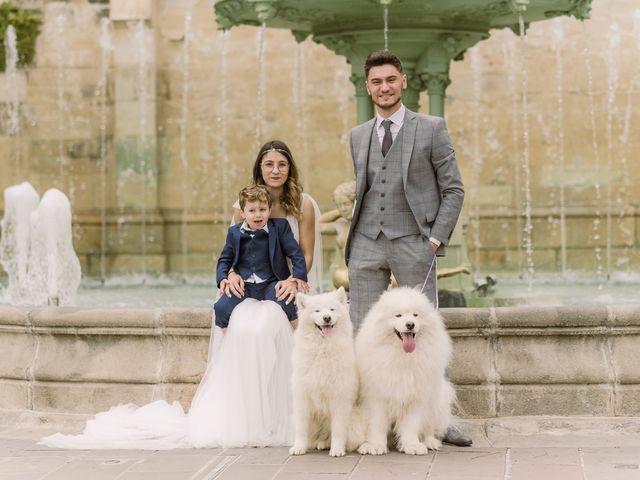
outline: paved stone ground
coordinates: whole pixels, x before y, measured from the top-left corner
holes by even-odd
[[[304,456],[290,457],[287,448],[243,449],[189,449],[165,451],[57,450],[37,445],[37,439],[60,429],[60,424],[39,419],[13,417],[9,420],[0,410],[0,480],[322,480],[397,480],[414,479],[437,480],[640,480],[640,418],[540,417],[517,417],[459,422],[463,430],[473,435],[475,445],[471,448],[444,447],[441,451],[420,457],[403,455],[396,452],[376,457],[351,454],[341,458],[329,458],[326,452],[315,452]],[[79,430],[66,424],[65,431]]]

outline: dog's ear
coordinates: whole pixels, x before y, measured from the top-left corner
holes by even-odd
[[[346,305],[347,303],[347,299],[346,292],[344,288],[345,287],[340,286],[336,291],[336,295],[339,301],[344,304]]]
[[[304,309],[307,298],[307,295],[303,293],[300,292],[296,294],[296,306],[300,309]]]

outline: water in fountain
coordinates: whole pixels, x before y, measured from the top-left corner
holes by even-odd
[[[558,119],[556,128],[557,134],[557,160],[561,179],[559,187],[559,205],[560,227],[561,263],[561,270],[564,276],[567,272],[566,231],[566,213],[565,184],[564,180],[565,176],[564,133],[563,75],[563,68],[562,47],[564,43],[564,33],[562,19],[557,18],[553,20],[553,49],[555,53],[556,61],[556,85],[557,117]]]
[[[59,174],[58,185],[64,186],[68,176],[67,172],[68,160],[64,154],[65,116],[67,109],[64,94],[65,88],[64,56],[66,51],[65,32],[66,17],[62,14],[58,14],[55,19],[56,27],[56,51],[57,103],[58,123],[57,127],[58,131],[58,154]]]
[[[100,147],[99,151],[100,157],[100,209],[101,229],[100,252],[100,278],[104,284],[106,277],[107,224],[106,220],[107,164],[107,95],[108,75],[110,56],[113,49],[109,19],[103,17],[100,22],[100,35],[99,42],[101,53],[100,74],[95,93],[100,106]]]
[[[347,64],[340,68],[336,69],[334,76],[334,90],[338,96],[338,103],[339,115],[341,126],[340,143],[344,150],[345,155],[349,155],[348,147],[348,143],[350,127],[349,104],[349,100],[351,93],[349,87],[351,85],[349,81],[350,69]],[[344,168],[343,174],[344,178],[350,178],[353,174],[353,169],[349,162],[341,162]]]
[[[230,178],[236,178],[236,166],[235,162],[229,162],[228,145],[227,125],[229,113],[228,85],[229,70],[228,67],[228,38],[229,34],[227,30],[223,30],[220,34],[222,44],[220,61],[221,83],[221,107],[217,119],[219,138],[217,145],[219,150],[218,155],[220,161],[224,172],[228,172]],[[229,188],[229,181],[223,179],[222,184],[223,219],[230,219],[230,206],[234,203],[231,199]]]
[[[477,270],[481,265],[480,258],[480,251],[481,247],[480,234],[480,204],[479,193],[480,177],[483,161],[480,146],[480,115],[481,107],[480,103],[481,93],[481,76],[482,72],[481,61],[478,47],[470,48],[472,79],[473,141],[472,177],[470,197],[473,210],[471,221],[474,251],[474,264]]]
[[[384,50],[388,52],[388,44],[389,22],[389,8],[388,3],[384,3],[383,6],[383,11],[384,33]]]
[[[266,23],[263,22],[258,32],[257,39],[257,54],[258,76],[258,84],[256,106],[256,137],[255,142],[257,151],[264,141],[265,130],[264,126],[265,110],[265,101],[264,97],[265,91],[265,51],[265,41]]]
[[[524,229],[523,222],[524,215],[522,210],[521,192],[522,194],[520,165],[517,160],[519,157],[519,141],[517,128],[519,121],[519,111],[520,105],[516,89],[516,72],[515,37],[512,35],[508,35],[502,45],[502,51],[506,67],[508,95],[511,100],[510,113],[511,111],[511,153],[514,163],[513,167],[514,177],[514,214],[517,230],[516,229],[517,249],[517,272],[523,272],[523,252],[520,246],[523,245],[523,233]]]
[[[622,232],[624,240],[624,253],[617,261],[617,267],[629,262],[629,249],[634,245],[634,234],[633,230],[627,227],[624,221],[626,214],[627,195],[629,188],[629,169],[627,159],[627,153],[626,149],[628,145],[633,105],[632,99],[637,87],[640,83],[640,9],[637,9],[634,13],[633,34],[637,51],[637,57],[639,60],[635,62],[635,67],[632,72],[632,76],[627,89],[626,102],[622,132],[619,137],[620,151],[620,158],[622,181],[620,186],[616,191],[616,205],[618,213],[617,221],[619,230]]]
[[[189,49],[191,38],[191,12],[187,11],[185,15],[184,24],[183,56],[182,67],[183,71],[182,80],[181,116],[180,121],[180,159],[183,171],[182,188],[181,236],[182,275],[184,279],[187,274],[187,256],[188,252],[187,231],[187,213],[191,203],[189,196],[190,189],[189,172],[189,168],[187,156],[187,136],[188,114],[189,86]]]
[[[616,97],[616,92],[619,80],[619,62],[618,57],[620,41],[620,30],[617,23],[611,24],[608,36],[607,79],[607,152],[606,169],[608,177],[606,188],[606,275],[608,280],[611,276],[612,268],[612,208],[613,154],[613,137],[612,130],[614,119],[614,112]]]
[[[519,16],[519,32],[521,48],[520,53],[521,86],[522,90],[521,94],[522,108],[523,134],[523,162],[524,184],[524,210],[525,224],[523,232],[523,245],[526,255],[526,274],[529,290],[532,288],[534,269],[532,240],[531,197],[531,189],[530,185],[531,179],[529,150],[529,135],[527,93],[526,49],[524,19],[521,13]]]
[[[151,32],[146,29],[144,20],[139,20],[129,25],[132,43],[136,53],[138,67],[137,84],[139,124],[138,154],[139,162],[139,174],[142,178],[141,199],[141,238],[142,276],[146,277],[147,270],[146,266],[147,220],[147,209],[148,183],[153,173],[146,160],[149,147],[147,117],[148,113],[149,93],[148,89],[149,81],[149,72],[153,57]]]
[[[7,106],[7,115],[8,119],[7,126],[7,133],[14,138],[14,142],[15,178],[21,178],[20,120],[20,103],[18,95],[18,89],[17,68],[18,56],[16,40],[16,33],[13,26],[9,25],[6,30],[4,42],[5,42],[5,86],[9,99]]]
[[[310,167],[308,159],[308,118],[307,97],[305,89],[306,82],[305,61],[305,49],[304,42],[297,43],[293,83],[293,97],[296,114],[295,122],[296,130],[296,143],[302,147],[301,171],[305,172],[310,172]],[[308,173],[303,176],[303,189],[308,191],[310,174]]]
[[[40,198],[33,186],[27,182],[4,189],[4,215],[0,226],[2,235],[0,239],[0,262],[8,276],[7,296],[11,304],[23,304],[25,293],[23,287],[27,273],[29,254],[30,222],[30,215],[38,206]]]
[[[590,120],[592,148],[595,161],[595,179],[594,183],[595,195],[595,213],[593,223],[593,238],[595,246],[594,250],[595,258],[595,268],[596,278],[599,283],[598,288],[603,289],[603,271],[601,245],[601,231],[600,227],[602,218],[601,205],[602,200],[600,180],[600,156],[597,137],[595,108],[594,101],[594,95],[593,78],[591,66],[591,55],[588,45],[589,37],[584,23],[583,26],[583,32],[584,46],[583,53],[587,77]]]
[[[64,193],[56,189],[49,189],[44,194],[38,206],[30,215],[29,257],[24,287],[28,295],[25,303],[32,305],[74,305],[76,293],[81,279],[81,270],[79,261],[72,244],[72,223],[71,207],[68,199]]]

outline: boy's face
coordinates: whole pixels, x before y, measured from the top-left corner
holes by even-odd
[[[241,216],[246,222],[250,229],[255,230],[262,228],[267,222],[269,218],[271,210],[266,202],[256,201],[252,202],[247,202],[241,212]]]

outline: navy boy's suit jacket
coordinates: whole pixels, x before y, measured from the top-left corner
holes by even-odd
[[[292,260],[293,277],[307,282],[307,272],[305,259],[287,220],[280,218],[273,218],[268,220],[269,257],[272,270],[278,280],[286,280],[291,274],[286,260],[288,256]],[[240,248],[241,228],[242,222],[229,227],[225,245],[218,259],[216,273],[216,280],[218,287],[222,280],[227,278],[230,268],[237,266]]]

